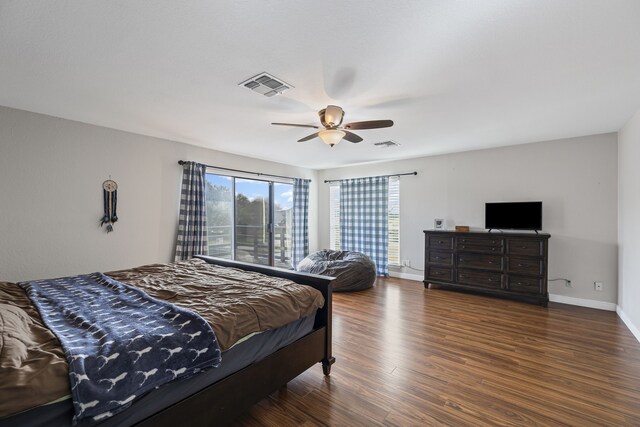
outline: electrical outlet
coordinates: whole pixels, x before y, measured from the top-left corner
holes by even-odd
[[[402,266],[405,267],[410,267],[410,260],[408,259],[404,259],[406,260],[402,260]]]
[[[567,279],[566,278],[565,285],[567,287],[572,287],[572,283],[571,280]]]
[[[597,291],[603,291],[604,286],[604,282],[600,281],[595,281],[594,284],[594,289]]]

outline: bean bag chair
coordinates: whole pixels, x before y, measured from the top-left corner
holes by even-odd
[[[336,278],[332,283],[332,289],[337,292],[346,291],[356,291],[371,288],[376,278],[376,267],[374,263],[367,255],[358,252],[346,251],[322,250],[311,254],[302,260],[297,267],[297,271],[323,275],[332,276]]]

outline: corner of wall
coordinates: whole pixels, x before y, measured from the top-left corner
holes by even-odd
[[[640,267],[636,261],[640,256],[640,224],[636,221],[640,214],[640,170],[636,167],[640,159],[640,110],[638,110],[618,132],[618,260],[618,303],[617,312],[619,316],[640,342],[640,335]]]
[[[640,330],[632,321],[626,314],[623,309],[619,306],[616,307],[616,312],[620,318],[625,324],[638,341],[640,342]]]

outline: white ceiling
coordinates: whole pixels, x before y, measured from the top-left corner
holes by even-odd
[[[522,0],[312,1],[306,0],[204,1],[62,1],[0,0],[0,105],[12,107],[255,157],[317,169],[357,163],[404,158],[615,131],[640,107],[640,0]],[[304,143],[295,142],[314,129],[275,127],[269,122],[317,123],[317,111],[328,104],[338,104],[346,110],[345,122],[375,119],[394,119],[394,128],[358,131],[365,141],[354,145],[344,141],[332,149],[317,139]],[[265,70],[296,87],[282,95],[268,99],[237,84]],[[391,139],[403,145],[395,148],[376,148],[373,143]]]

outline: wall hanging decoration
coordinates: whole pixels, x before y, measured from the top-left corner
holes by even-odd
[[[117,189],[118,187],[116,182],[110,179],[104,181],[102,185],[103,189],[104,214],[100,223],[101,228],[104,224],[108,224],[106,228],[107,233],[113,231],[113,225],[118,219],[116,212],[117,198]]]

